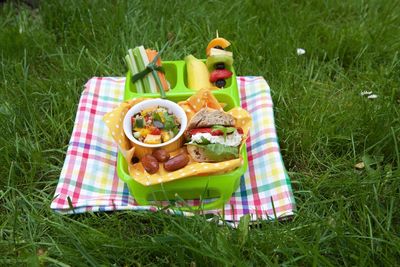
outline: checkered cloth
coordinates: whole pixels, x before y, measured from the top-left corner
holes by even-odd
[[[138,205],[130,194],[127,185],[118,178],[116,170],[117,147],[102,119],[105,114],[117,106],[123,99],[125,78],[96,77],[89,80],[86,84],[80,100],[74,127],[64,164],[51,206],[55,210],[62,213],[80,213],[88,211],[131,210],[146,210],[157,211],[156,207]],[[252,114],[253,123],[247,143],[247,149],[249,166],[247,172],[241,177],[240,186],[222,210],[213,210],[206,213],[223,214],[226,221],[238,221],[242,215],[250,214],[252,220],[263,219],[281,218],[293,214],[295,207],[295,203],[289,179],[281,157],[274,122],[273,105],[268,84],[262,77],[237,77],[242,107]]]

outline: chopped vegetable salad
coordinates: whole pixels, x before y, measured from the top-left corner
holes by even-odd
[[[180,129],[181,125],[179,120],[173,113],[169,112],[167,108],[159,106],[157,107],[147,108],[136,114],[131,117],[132,127],[132,133],[135,138],[140,141],[147,144],[159,144],[167,142],[173,138],[177,135]]]

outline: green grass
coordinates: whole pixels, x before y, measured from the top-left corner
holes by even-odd
[[[33,10],[22,4],[2,4],[0,8],[0,265],[88,266],[173,265],[185,266],[242,265],[363,266],[400,264],[400,54],[400,6],[398,1],[377,1],[213,1],[42,1],[39,10]],[[169,37],[175,40],[163,58],[167,60],[181,59],[190,53],[203,58],[206,44],[214,35],[217,28],[220,34],[233,42],[236,69],[239,75],[262,75],[267,79],[272,89],[278,133],[283,157],[292,180],[298,211],[291,222],[261,222],[247,231],[245,226],[238,230],[205,222],[202,216],[187,218],[133,211],[63,216],[56,214],[49,208],[63,163],[81,91],[85,82],[92,76],[123,76],[127,69],[122,60],[128,48],[141,44],[160,48]],[[372,100],[359,96],[363,90],[375,92],[379,98]],[[363,160],[366,166],[358,171],[353,165]],[[305,48],[304,56],[296,56],[296,48]]]

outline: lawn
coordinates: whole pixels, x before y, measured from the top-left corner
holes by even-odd
[[[392,266],[400,263],[400,1],[377,1],[41,1],[39,9],[34,9],[22,3],[4,3],[0,5],[0,256],[0,266],[42,265],[47,266],[142,266],[155,265],[210,266],[216,265],[249,266],[295,265],[308,266]],[[161,47],[169,38],[174,41],[163,57],[167,60],[178,60],[191,53],[201,58],[208,41],[215,36],[216,28],[221,35],[233,42],[234,62],[238,75],[263,75],[271,86],[278,134],[283,158],[291,179],[297,206],[296,214],[290,222],[259,222],[248,231],[207,223],[202,216],[186,218],[157,213],[127,211],[66,216],[55,213],[49,208],[63,163],[74,122],[78,101],[86,81],[93,76],[124,76],[126,69],[123,58],[128,48],[143,44],[149,47]],[[364,91],[371,91],[378,96],[372,99],[359,95]],[[295,51],[301,47],[307,52],[299,57]]]

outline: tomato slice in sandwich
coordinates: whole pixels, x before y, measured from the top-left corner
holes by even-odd
[[[208,133],[214,136],[224,135],[222,134],[224,133],[220,130],[216,130],[211,128],[195,128],[197,129],[193,129],[189,130],[189,134],[192,135],[194,135],[198,133]]]

